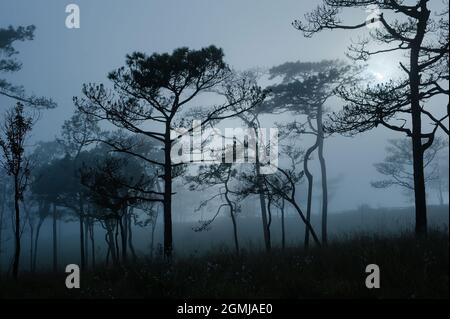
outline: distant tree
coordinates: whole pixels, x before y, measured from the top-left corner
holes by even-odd
[[[256,178],[253,179],[254,185],[249,184],[247,189],[241,188],[240,191],[241,197],[238,201],[242,201],[247,197],[257,195],[259,202],[265,250],[271,251],[271,243],[270,224],[268,220],[267,202],[266,193],[264,190],[264,177],[262,172],[262,168],[265,163],[259,151],[261,149],[265,149],[265,147],[262,134],[260,133],[262,128],[260,120],[264,110],[261,103],[254,108],[250,109],[243,113],[239,113],[237,117],[241,120],[246,128],[255,133],[247,137],[248,138],[247,142],[238,138],[233,141],[236,145],[232,147],[236,157],[237,158],[245,159],[245,153],[238,154],[236,146],[240,146],[239,151],[242,152],[243,148],[247,148],[249,153],[254,153],[254,164],[251,166]],[[240,73],[235,73],[234,78],[243,81],[249,81],[255,85],[262,76],[258,70],[253,70]],[[234,96],[228,96],[227,99],[232,100]],[[247,178],[247,182],[251,181]]]
[[[147,194],[141,190],[149,189],[153,186],[154,180],[150,177],[146,175],[141,166],[135,158],[127,159],[123,157],[111,156],[99,158],[91,166],[85,165],[81,168],[81,183],[89,189],[89,197],[95,205],[102,210],[95,215],[96,218],[105,222],[107,226],[107,235],[110,253],[113,257],[113,261],[117,264],[119,259],[119,245],[117,241],[117,235],[120,231],[121,243],[121,259],[125,264],[127,261],[127,250],[130,230],[127,226],[129,222],[129,208],[142,202],[150,202],[152,194]],[[113,231],[117,234],[113,236]]]
[[[292,205],[299,215],[306,228],[310,233],[316,245],[321,246],[320,241],[310,221],[306,217],[299,205],[296,196],[297,185],[304,176],[304,172],[297,169],[298,164],[302,161],[302,152],[294,147],[286,146],[283,153],[289,158],[290,166],[289,168],[277,167],[277,174],[264,175],[265,191],[269,193],[269,198],[273,201],[278,202],[284,200]],[[306,241],[304,244],[306,249],[308,248]]]
[[[14,56],[18,54],[18,51],[13,47],[14,42],[21,41],[33,40],[34,36],[35,26],[31,25],[25,27],[21,26],[16,28],[10,26],[7,28],[0,28],[0,73],[16,72],[21,69],[22,65]],[[0,79],[0,94],[21,102],[27,105],[43,108],[53,108],[57,106],[52,100],[44,97],[27,96],[22,86],[17,86],[10,83],[4,79]]]
[[[39,213],[43,219],[50,215],[52,219],[52,237],[53,265],[53,271],[56,272],[58,268],[58,252],[57,245],[58,241],[57,226],[57,221],[61,216],[61,212],[58,212],[58,206],[73,208],[75,200],[73,198],[78,189],[71,161],[69,157],[64,157],[53,160],[49,163],[43,163],[37,167],[34,174],[34,178],[31,184],[31,190],[34,196],[39,202]]]
[[[17,102],[16,106],[7,111],[0,129],[0,149],[2,153],[2,158],[0,162],[6,171],[8,175],[12,177],[14,188],[14,207],[15,213],[14,220],[15,250],[13,268],[13,276],[16,281],[18,278],[19,267],[21,248],[21,236],[20,203],[23,199],[24,193],[28,185],[28,180],[31,169],[30,162],[25,153],[25,143],[31,131],[33,123],[32,118],[25,113],[23,104]]]
[[[299,134],[314,136],[314,142],[306,151],[303,164],[303,169],[308,181],[306,217],[309,221],[311,217],[313,194],[313,175],[309,168],[309,162],[313,153],[317,151],[320,164],[321,176],[322,210],[322,243],[327,244],[328,191],[326,164],[324,154],[324,141],[326,137],[324,130],[323,118],[326,111],[325,104],[331,97],[335,96],[336,89],[352,80],[358,69],[339,61],[326,60],[318,62],[288,62],[269,69],[270,79],[281,79],[281,83],[270,86],[271,94],[262,107],[268,112],[291,112],[297,115],[302,115],[306,117],[303,123],[295,121],[287,125]],[[310,234],[306,229],[305,236],[305,242],[308,246]]]
[[[449,79],[448,66],[449,50],[448,1],[443,11],[433,16],[427,0],[417,0],[410,4],[395,0],[371,0],[367,1],[355,0],[326,0],[315,10],[305,15],[305,21],[294,21],[293,25],[308,37],[326,29],[338,29],[351,30],[365,28],[368,24],[365,20],[360,23],[348,25],[341,22],[340,14],[344,8],[366,8],[369,4],[379,8],[381,13],[378,18],[378,26],[371,28],[368,37],[351,46],[348,55],[355,60],[365,61],[374,55],[387,54],[397,51],[405,53],[408,63],[398,63],[406,76],[382,84],[361,86],[356,83],[339,90],[339,95],[347,102],[342,111],[332,116],[328,125],[330,131],[348,134],[354,134],[372,129],[380,125],[394,131],[401,132],[410,137],[412,143],[416,220],[416,235],[422,235],[427,233],[427,213],[424,168],[424,153],[433,143],[436,131],[440,128],[448,135],[448,128],[443,124],[449,115],[448,101],[446,115],[440,116],[438,110],[426,108],[434,96],[443,95],[448,99],[448,83]],[[433,124],[433,128],[426,133],[422,124],[422,116],[427,117]],[[407,121],[402,116],[410,115],[411,128],[407,127]]]
[[[61,216],[57,212],[56,208],[58,197],[58,191],[62,190],[63,182],[65,171],[56,169],[55,163],[64,157],[64,150],[60,143],[56,141],[50,141],[48,142],[38,142],[30,157],[35,166],[30,177],[30,193],[29,197],[36,207],[35,211],[30,208],[30,213],[37,215],[37,221],[34,240],[32,271],[36,270],[38,251],[38,244],[40,235],[40,231],[43,223],[48,217],[52,216],[53,230],[53,270],[57,272],[57,219]],[[50,205],[55,204],[51,213]]]
[[[264,96],[259,88],[248,86],[246,82],[237,83],[232,87],[223,87],[224,82],[232,73],[223,60],[223,51],[213,46],[198,50],[191,50],[184,48],[174,50],[172,54],[154,54],[150,56],[137,52],[127,56],[126,66],[110,73],[108,77],[114,85],[114,90],[110,91],[102,85],[87,84],[83,88],[84,98],[74,98],[74,103],[80,111],[99,120],[106,120],[118,128],[123,129],[162,145],[163,161],[140,155],[134,150],[135,146],[117,138],[113,140],[102,138],[102,142],[107,144],[115,150],[138,158],[149,165],[158,166],[162,172],[160,176],[164,182],[163,192],[154,191],[154,195],[164,204],[164,255],[170,259],[172,252],[172,199],[173,193],[172,184],[178,168],[185,163],[172,163],[172,147],[183,136],[171,136],[171,132],[175,129],[183,110],[196,101],[197,97],[203,93],[212,93],[218,90],[227,90],[235,96],[231,104],[227,101],[218,105],[211,105],[206,109],[206,115],[199,118],[202,126],[208,123],[236,116],[236,112],[231,110],[232,106],[240,107],[238,112],[244,112],[261,101]],[[187,135],[193,128],[187,130]],[[154,129],[161,126],[161,130]]]
[[[433,164],[436,174],[436,178],[429,182],[430,187],[436,191],[438,196],[440,206],[445,204],[445,198],[446,196],[448,201],[449,183],[449,161],[448,154],[441,154],[436,155],[435,163]],[[443,195],[447,192],[447,196]],[[447,146],[448,148],[448,143]]]
[[[194,190],[201,191],[210,190],[215,187],[218,188],[218,193],[213,195],[206,200],[202,201],[197,210],[205,208],[211,201],[219,199],[223,201],[219,206],[216,212],[212,218],[206,221],[201,221],[201,225],[194,230],[199,231],[203,231],[209,227],[220,213],[223,208],[227,209],[232,222],[233,230],[233,239],[237,256],[240,252],[237,224],[237,219],[236,215],[239,211],[238,199],[236,199],[235,191],[231,190],[233,178],[238,174],[232,163],[221,163],[212,165],[200,166],[198,171],[195,175],[186,177],[187,180],[190,184],[190,190]]]
[[[371,185],[376,188],[387,188],[393,186],[398,186],[409,192],[413,192],[414,188],[413,163],[412,150],[412,146],[409,139],[397,139],[393,140],[389,140],[389,145],[386,149],[387,156],[385,158],[383,162],[374,164],[377,172],[387,177],[387,179],[372,182]],[[428,184],[439,178],[438,173],[438,168],[435,164],[435,159],[444,148],[448,147],[448,143],[443,139],[437,137],[432,145],[424,152],[425,183]]]
[[[101,131],[96,121],[93,121],[89,115],[76,110],[72,117],[64,122],[61,132],[61,138],[57,140],[61,144],[70,160],[72,167],[71,171],[74,176],[74,185],[79,185],[77,194],[73,194],[78,197],[78,208],[73,211],[78,215],[80,234],[80,255],[81,267],[84,268],[87,263],[88,256],[87,251],[88,246],[87,239],[89,231],[93,229],[91,225],[91,221],[87,215],[85,199],[85,189],[80,184],[78,176],[78,170],[82,165],[82,160],[89,160],[85,157],[90,155],[86,153],[82,153],[85,149],[94,143],[94,142],[101,133]]]
[[[96,121],[95,121],[89,116],[76,110],[72,117],[64,122],[61,131],[61,138],[57,140],[64,149],[66,153],[73,158],[77,159],[81,152],[96,141],[98,136],[101,134],[101,130]]]
[[[2,265],[2,260],[1,256],[3,252],[3,234],[5,217],[6,205],[7,184],[7,177],[3,167],[0,167],[0,275],[1,277],[2,269],[1,271]]]

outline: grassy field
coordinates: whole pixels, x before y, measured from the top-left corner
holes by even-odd
[[[139,261],[133,266],[123,266],[119,268],[99,268],[81,274],[81,288],[69,290],[65,287],[65,274],[23,274],[18,284],[6,278],[0,282],[0,298],[449,298],[449,242],[448,233],[434,231],[425,239],[418,240],[409,235],[382,237],[357,235],[335,241],[325,248],[312,248],[307,252],[300,248],[276,249],[269,253],[244,251],[240,257],[236,257],[231,251],[216,251],[202,256],[182,257],[174,260],[171,265],[161,261]],[[367,289],[365,285],[365,267],[369,264],[378,264],[381,272],[381,289]]]

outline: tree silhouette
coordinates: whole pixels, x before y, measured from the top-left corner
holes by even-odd
[[[389,145],[386,149],[387,154],[383,162],[374,164],[377,172],[387,177],[385,179],[377,181],[371,183],[374,188],[387,188],[393,186],[398,186],[410,191],[414,191],[413,165],[412,150],[412,145],[408,139],[397,139],[393,140],[389,140]],[[424,155],[425,183],[429,184],[433,181],[439,178],[437,168],[434,164],[434,160],[442,150],[448,146],[442,138],[436,138],[433,144],[426,151]]]
[[[323,5],[318,6],[317,9],[305,15],[305,21],[294,21],[293,25],[309,37],[320,31],[327,29],[339,29],[352,30],[366,27],[367,21],[358,24],[348,25],[342,23],[339,16],[343,8],[363,8],[369,5],[375,5],[392,16],[391,20],[380,11],[378,19],[379,27],[371,28],[370,36],[349,47],[349,58],[365,61],[375,55],[383,55],[398,51],[405,54],[409,62],[399,64],[405,75],[403,78],[385,83],[363,87],[355,85],[339,89],[339,94],[347,102],[342,111],[332,116],[329,126],[330,131],[348,134],[354,134],[375,128],[380,125],[392,130],[406,134],[412,142],[416,220],[416,235],[427,234],[427,214],[424,169],[424,153],[433,143],[436,131],[439,127],[448,135],[448,129],[443,123],[448,117],[448,103],[446,116],[439,116],[439,111],[427,109],[432,98],[439,95],[448,96],[448,64],[449,42],[448,31],[448,7],[434,19],[428,5],[429,0],[418,0],[413,4],[407,5],[395,0],[373,0],[369,1],[351,0],[324,0]],[[426,133],[422,125],[422,116],[427,117],[435,127]],[[407,128],[407,121],[402,117],[409,114],[412,127]],[[372,47],[374,43],[381,43],[381,47]]]
[[[18,51],[13,47],[14,42],[21,41],[33,40],[34,36],[35,26],[31,25],[26,27],[20,26],[16,28],[10,26],[7,28],[0,28],[0,56],[4,57],[0,59],[0,73],[18,72],[21,69],[22,65],[14,56],[18,54]],[[5,80],[0,78],[0,95],[6,96],[21,102],[27,105],[42,108],[55,108],[57,104],[50,99],[43,97],[27,96],[23,87],[14,85]]]
[[[186,179],[190,185],[190,190],[204,191],[213,187],[218,187],[219,189],[217,194],[215,194],[206,200],[201,202],[200,206],[196,210],[204,209],[211,201],[219,199],[225,202],[220,204],[216,212],[212,218],[206,221],[202,221],[200,226],[195,229],[197,231],[202,231],[208,228],[219,214],[224,207],[228,209],[229,215],[231,219],[233,228],[233,237],[236,253],[238,256],[240,253],[236,215],[239,211],[238,200],[233,198],[237,196],[236,192],[231,189],[233,180],[236,176],[237,172],[232,163],[223,163],[205,166],[200,166],[195,175],[186,177]]]
[[[326,60],[318,62],[289,62],[274,67],[269,70],[270,79],[281,79],[280,83],[269,87],[271,94],[262,107],[267,112],[289,112],[307,117],[302,124],[296,121],[285,126],[289,132],[302,135],[311,135],[315,137],[314,144],[307,149],[304,156],[303,167],[308,183],[306,218],[310,222],[313,197],[313,175],[309,168],[309,162],[313,153],[317,151],[320,164],[321,176],[322,210],[322,243],[327,244],[328,189],[326,164],[324,154],[324,142],[326,135],[324,131],[323,118],[326,111],[325,104],[334,95],[337,88],[351,81],[358,69],[339,61]],[[309,242],[310,232],[306,228],[305,241],[307,247]]]
[[[7,111],[3,122],[0,128],[0,149],[2,152],[2,158],[1,162],[8,175],[12,177],[14,186],[14,207],[15,213],[14,220],[15,250],[13,268],[13,276],[16,281],[18,279],[19,265],[20,261],[21,245],[20,203],[23,199],[24,193],[28,185],[28,180],[31,168],[29,159],[25,156],[25,143],[32,128],[33,123],[32,118],[25,113],[23,104],[18,102],[15,107]]]
[[[67,155],[68,162],[73,166],[70,170],[74,176],[73,184],[75,188],[71,189],[76,191],[76,186],[81,186],[78,177],[78,170],[82,165],[82,160],[89,160],[89,155],[82,152],[92,144],[96,137],[100,135],[101,131],[96,122],[91,119],[89,115],[76,111],[71,118],[65,121],[62,127],[61,138],[57,140],[64,148]],[[86,215],[85,206],[85,196],[86,190],[82,187],[78,187],[79,192],[76,195],[78,199],[78,209],[73,210],[77,213],[79,221],[80,237],[80,253],[81,265],[83,269],[86,265],[87,253],[86,255],[87,242],[87,238],[89,227],[89,219]]]
[[[136,158],[128,158],[113,156],[108,156],[101,158],[97,155],[95,161],[89,165],[84,165],[81,169],[81,183],[89,189],[89,197],[96,207],[101,208],[102,212],[96,214],[95,218],[105,221],[113,228],[109,231],[120,231],[121,239],[122,262],[127,262],[127,251],[130,229],[128,226],[130,213],[129,208],[143,202],[151,201],[151,195],[141,192],[141,190],[149,189],[153,186],[154,182],[153,178],[145,173],[142,166],[138,162]],[[119,253],[117,248],[118,244],[114,239],[115,245],[112,245],[111,238],[111,234],[108,235],[111,253],[114,261],[117,265]],[[112,251],[115,246],[115,253]]]
[[[277,202],[284,200],[292,205],[299,215],[306,228],[310,233],[316,245],[321,246],[320,240],[310,222],[306,217],[299,205],[296,196],[297,185],[304,176],[304,172],[297,169],[298,164],[302,159],[303,152],[289,145],[284,147],[284,153],[289,159],[290,167],[288,168],[277,167],[277,174],[264,175],[264,180],[265,190],[269,195],[270,200]],[[305,241],[304,245],[307,250],[308,246]]]
[[[231,103],[226,101],[218,105],[211,105],[203,109],[202,116],[199,120],[202,126],[208,123],[236,116],[236,111],[232,111],[231,106],[239,108],[239,112],[244,112],[261,101],[264,96],[258,87],[249,87],[246,82],[236,83],[232,86],[224,86],[226,79],[230,77],[231,71],[223,60],[223,51],[213,46],[198,50],[191,50],[184,48],[174,50],[172,54],[154,54],[150,56],[137,52],[127,56],[126,66],[110,73],[108,77],[114,85],[114,91],[109,90],[103,85],[86,84],[83,88],[84,98],[74,98],[74,103],[80,111],[99,120],[106,120],[120,129],[126,130],[161,144],[164,156],[162,161],[143,156],[134,150],[136,145],[124,144],[122,140],[100,139],[116,151],[137,157],[149,165],[156,165],[164,172],[160,175],[165,184],[162,192],[155,192],[164,206],[164,252],[166,257],[170,258],[172,254],[172,198],[173,194],[172,183],[177,169],[185,163],[172,163],[172,146],[182,136],[170,133],[176,129],[176,120],[180,121],[182,111],[188,109],[201,93],[212,93],[216,90],[224,90],[234,97]],[[184,133],[189,134],[192,129]]]

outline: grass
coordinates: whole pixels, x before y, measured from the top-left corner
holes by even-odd
[[[275,249],[270,253],[244,251],[240,257],[236,257],[233,252],[224,250],[209,253],[203,256],[195,256],[176,259],[170,265],[162,261],[140,261],[132,266],[116,268],[101,268],[81,274],[81,288],[69,290],[65,288],[65,274],[22,274],[20,281],[16,283],[9,279],[0,281],[0,298],[309,298],[449,298],[449,242],[448,233],[433,231],[426,238],[418,240],[411,235],[382,237],[360,235],[335,241],[325,248],[312,248],[307,252],[300,248]],[[369,264],[378,264],[381,272],[381,289],[370,289],[365,288],[365,267]]]

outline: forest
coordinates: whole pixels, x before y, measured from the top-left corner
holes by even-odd
[[[197,17],[190,38],[157,44],[156,34],[169,38],[171,21],[159,22],[159,29],[142,38],[132,35],[138,29],[110,32],[113,42],[94,37],[99,31],[87,15],[97,6],[81,1],[73,12],[59,8],[58,27],[41,19],[29,25],[7,17],[8,12],[25,4],[0,3],[0,298],[410,298],[448,298],[448,235],[449,33],[447,0],[317,0],[306,6],[292,0],[298,11],[291,13],[287,3],[271,4],[281,10],[273,14],[274,24],[302,43],[299,50],[271,58],[272,51],[287,50],[271,43],[270,36],[252,34],[253,40],[264,43],[244,61],[247,32],[233,34],[230,46],[216,33],[198,40],[210,26]],[[190,3],[202,7],[202,16],[218,14],[232,21],[231,12],[205,8],[200,0]],[[62,49],[43,35],[51,26],[59,29],[50,36],[68,37]],[[158,19],[140,8],[123,21]],[[368,267],[376,264],[381,283],[367,285]],[[258,26],[264,22],[251,19],[246,6],[234,17]],[[66,282],[72,268],[81,276],[72,288]],[[63,23],[67,14],[78,26],[70,29]],[[157,3],[138,1],[137,7]],[[48,74],[38,73],[51,64]],[[70,52],[67,58],[57,56],[62,52]],[[68,64],[69,71],[57,70]],[[240,6],[230,0],[229,7]]]

